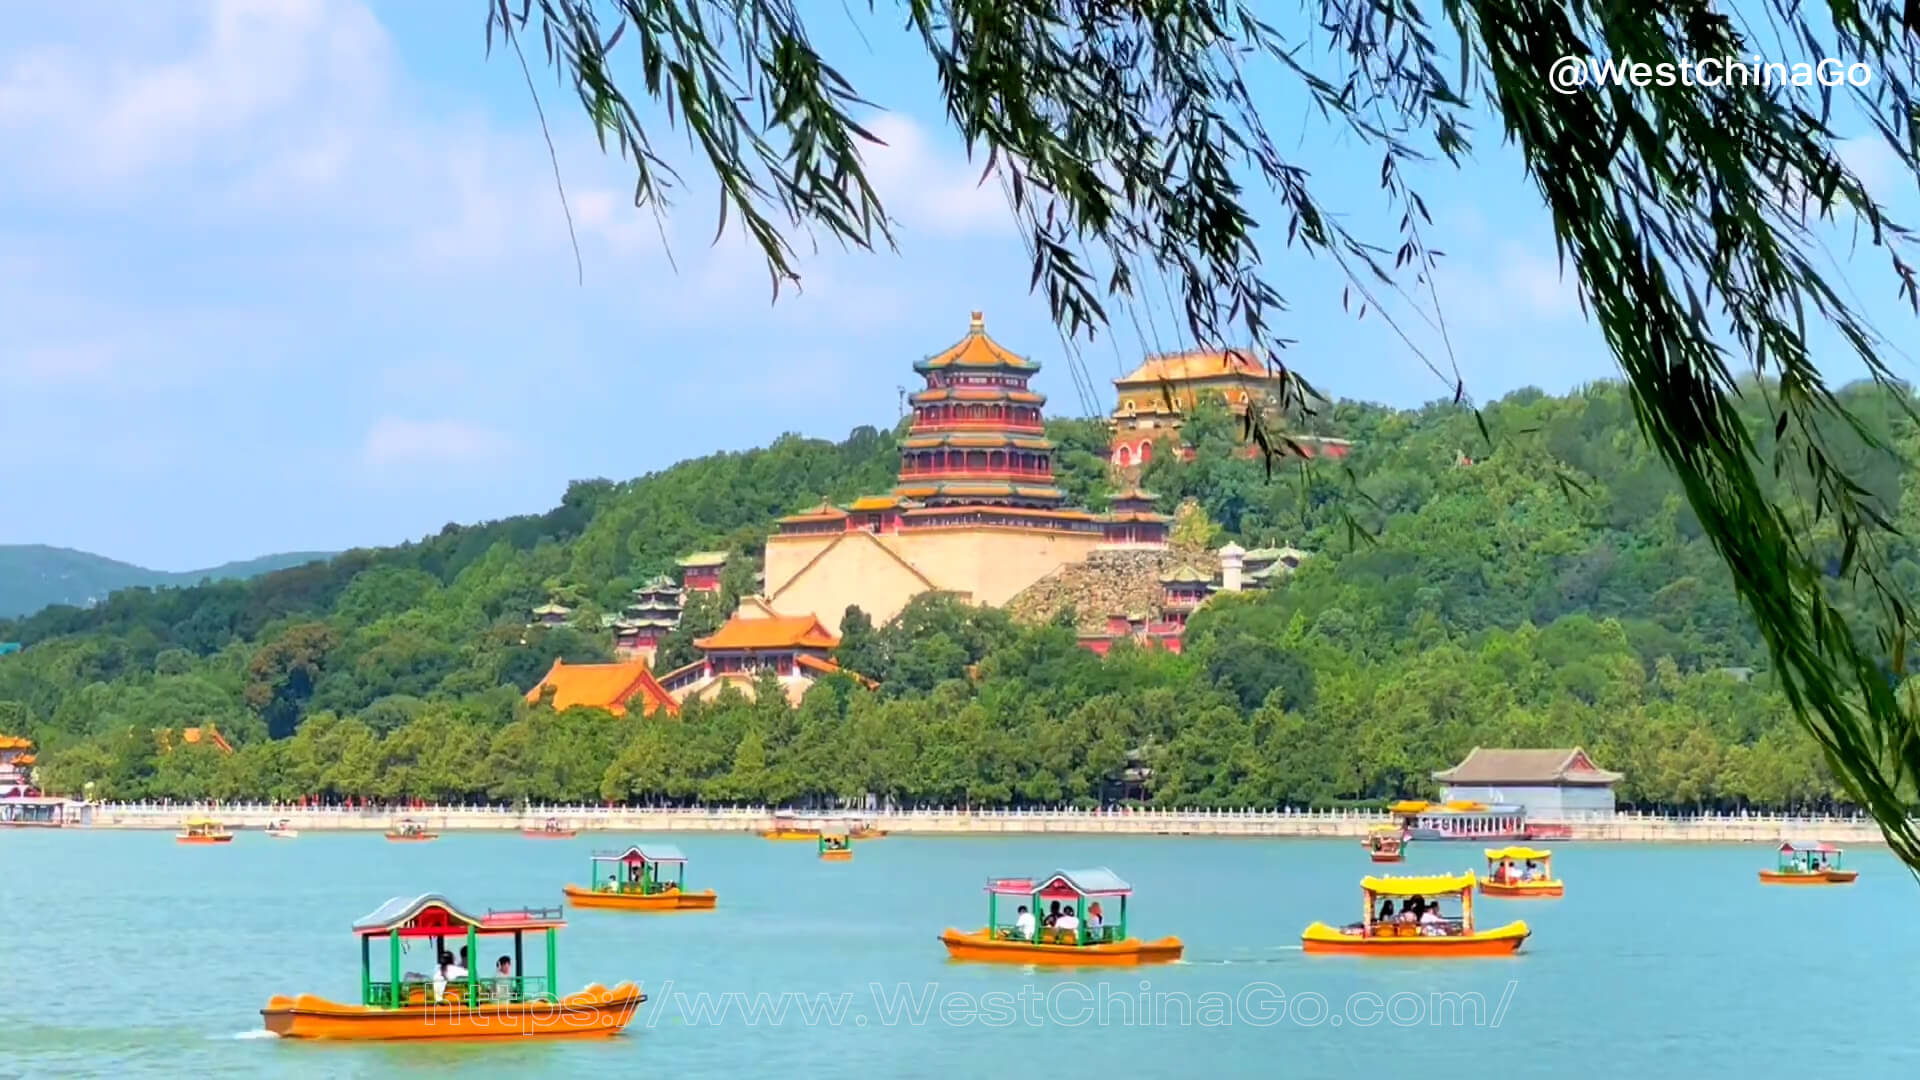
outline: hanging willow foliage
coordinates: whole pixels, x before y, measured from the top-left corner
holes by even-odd
[[[1498,117],[1549,211],[1559,255],[1627,378],[1641,428],[1678,476],[1768,643],[1781,685],[1840,776],[1909,865],[1920,867],[1920,846],[1905,799],[1920,771],[1920,729],[1892,685],[1906,670],[1911,608],[1889,573],[1885,546],[1894,528],[1835,459],[1825,432],[1848,429],[1874,440],[1837,401],[1810,354],[1809,330],[1830,334],[1885,384],[1889,346],[1822,264],[1823,232],[1849,227],[1912,312],[1918,304],[1907,235],[1839,156],[1834,93],[1724,79],[1719,85],[1611,86],[1561,93],[1548,81],[1556,59],[1601,57],[1655,64],[1758,54],[1868,64],[1871,82],[1838,89],[1913,179],[1920,150],[1914,100],[1920,0],[1830,0],[1825,6],[1788,0],[1603,3],[1596,0],[1307,0],[1285,30],[1239,0],[870,0],[869,8],[892,7],[929,56],[953,126],[1004,180],[1033,256],[1032,281],[1067,334],[1092,335],[1135,291],[1138,266],[1173,282],[1196,344],[1257,343],[1289,387],[1283,405],[1306,407],[1311,390],[1285,367],[1269,326],[1286,301],[1269,283],[1243,183],[1264,184],[1287,218],[1265,234],[1336,264],[1361,302],[1377,310],[1375,291],[1425,285],[1436,255],[1421,238],[1430,216],[1406,172],[1428,159],[1467,160],[1475,105]],[[893,243],[888,220],[864,167],[861,148],[877,141],[854,118],[868,102],[811,44],[798,0],[489,0],[488,42],[538,40],[608,146],[634,165],[636,206],[662,207],[682,184],[638,107],[685,133],[719,184],[721,229],[735,220],[765,253],[775,290],[796,280],[794,238],[821,233],[864,249]],[[1262,66],[1304,88],[1322,116],[1380,152],[1380,182],[1399,218],[1386,244],[1351,231],[1316,199],[1305,162],[1281,151],[1246,76]],[[1734,408],[1740,393],[1765,393],[1775,426],[1769,463]],[[1804,469],[1810,518],[1768,491],[1761,469]],[[1830,599],[1842,579],[1873,601],[1851,626]],[[1277,424],[1255,415],[1247,434],[1273,455],[1288,450]],[[1838,562],[1816,557],[1814,526],[1842,539]],[[807,4],[811,18],[846,17],[840,5]],[[1105,274],[1075,252],[1097,253]]]

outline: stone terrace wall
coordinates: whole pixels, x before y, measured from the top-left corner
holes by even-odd
[[[1209,574],[1218,571],[1218,557],[1211,552],[1190,550],[1117,548],[1095,550],[1083,561],[1061,567],[1031,585],[1010,600],[1006,609],[1015,620],[1031,624],[1044,623],[1069,606],[1075,610],[1080,631],[1097,634],[1105,629],[1107,617],[1115,612],[1135,612],[1156,616],[1161,610],[1162,589],[1158,577],[1185,564]]]

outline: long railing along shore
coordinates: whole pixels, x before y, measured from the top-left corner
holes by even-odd
[[[1394,818],[1384,812],[1359,810],[936,808],[872,810],[789,810],[759,806],[668,808],[546,805],[358,807],[244,803],[103,803],[69,807],[69,822],[83,828],[178,830],[193,817],[211,817],[237,829],[263,828],[280,820],[306,831],[383,831],[404,817],[438,830],[518,831],[556,820],[569,829],[616,832],[749,832],[768,827],[776,815],[818,822],[866,821],[892,833],[922,835],[1074,834],[1282,837],[1357,837]],[[1820,840],[1845,844],[1884,843],[1877,825],[1867,816],[1815,816],[1765,813],[1674,815],[1626,812],[1539,824],[1563,825],[1573,840],[1648,843],[1768,842]]]

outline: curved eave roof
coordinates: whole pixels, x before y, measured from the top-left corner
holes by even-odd
[[[972,314],[969,331],[966,337],[939,353],[916,362],[913,369],[923,374],[938,370],[961,369],[977,371],[996,370],[1024,373],[1038,372],[1040,364],[1010,351],[988,337],[984,329],[984,317],[977,311]]]
[[[1006,432],[943,432],[908,436],[900,445],[906,449],[924,449],[942,446],[961,448],[986,449],[1010,446],[1020,449],[1039,451],[1055,449],[1055,444],[1044,437]]]
[[[1472,889],[1477,880],[1475,874],[1470,870],[1457,875],[1442,874],[1412,877],[1390,876],[1370,876],[1363,878],[1361,884],[1363,889],[1376,896],[1425,896],[1458,893]]]
[[[974,403],[1008,401],[1020,404],[1043,405],[1046,400],[1045,395],[1029,390],[1006,388],[964,386],[960,387],[936,387],[915,392],[909,396],[909,402],[915,404],[957,401]]]
[[[1538,849],[1521,846],[1510,846],[1503,848],[1491,848],[1485,850],[1485,857],[1490,860],[1510,859],[1529,860],[1543,860],[1551,857],[1551,851],[1544,849]]]
[[[444,910],[453,921],[463,925],[480,926],[484,920],[461,911],[441,894],[429,893],[410,898],[394,896],[376,909],[355,922],[352,928],[355,933],[368,933],[389,931],[415,918],[428,908],[438,907]]]
[[[597,861],[637,862],[652,863],[686,863],[688,858],[675,846],[664,844],[650,844],[645,847],[633,846],[623,851],[604,850],[595,852],[592,858]]]

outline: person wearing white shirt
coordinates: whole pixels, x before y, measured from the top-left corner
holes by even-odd
[[[1036,921],[1034,916],[1025,905],[1021,905],[1018,910],[1015,926],[1016,935],[1023,940],[1032,940],[1035,932]]]
[[[1444,921],[1437,904],[1428,907],[1420,917],[1421,932],[1426,935],[1437,935],[1444,932]]]
[[[433,985],[434,1001],[443,1000],[448,984],[468,977],[467,969],[454,962],[451,952],[442,952]]]
[[[1054,923],[1055,930],[1066,940],[1078,942],[1078,921],[1074,908],[1067,907],[1062,909],[1061,913]]]

